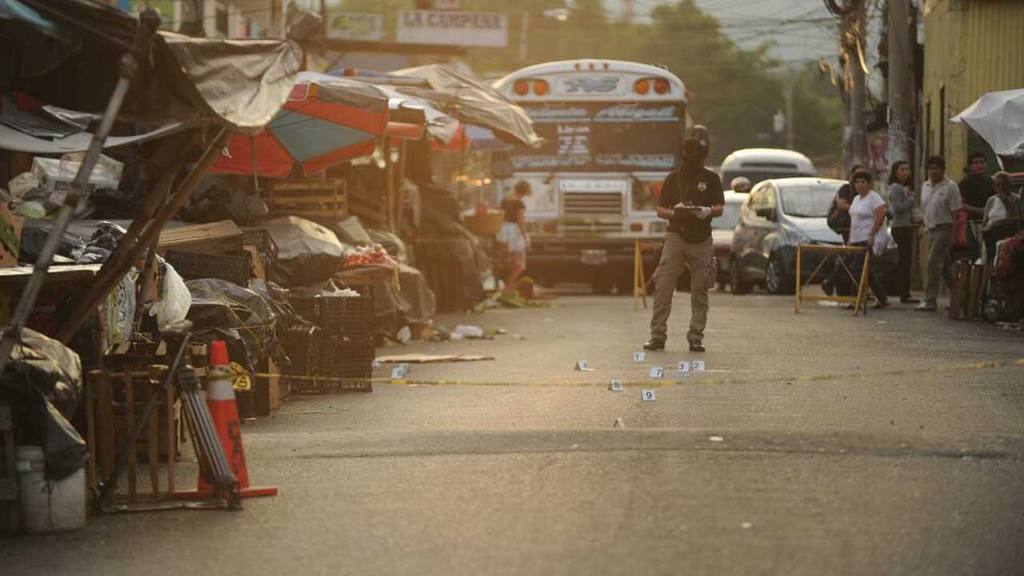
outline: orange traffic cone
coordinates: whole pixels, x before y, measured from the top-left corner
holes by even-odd
[[[232,376],[226,343],[220,340],[211,342],[210,363],[206,395],[206,401],[226,457],[238,482],[240,497],[275,496],[278,491],[278,487],[250,487],[245,459]],[[214,487],[207,479],[207,475],[200,470],[196,491],[176,492],[174,497],[187,499],[196,498],[207,498],[214,494]]]

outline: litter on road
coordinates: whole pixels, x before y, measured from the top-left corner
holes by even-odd
[[[492,361],[495,357],[480,355],[440,355],[418,354],[404,354],[378,357],[375,361],[379,364],[395,364],[402,363],[415,364],[480,361]]]

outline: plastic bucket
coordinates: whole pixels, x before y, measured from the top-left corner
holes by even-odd
[[[18,472],[20,504],[24,530],[29,533],[41,533],[80,529],[86,525],[86,492],[84,467],[60,481],[50,482],[44,478],[45,464],[43,449],[37,446],[19,446],[16,451],[16,468]]]

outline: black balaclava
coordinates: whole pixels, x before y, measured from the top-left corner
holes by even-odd
[[[684,174],[693,175],[703,167],[704,155],[704,149],[703,144],[699,139],[692,137],[688,137],[683,143],[680,157],[682,170]]]

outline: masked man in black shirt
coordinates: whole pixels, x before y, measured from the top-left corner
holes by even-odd
[[[711,229],[711,219],[722,215],[724,202],[723,187],[717,174],[703,166],[707,151],[706,140],[690,137],[683,142],[680,167],[669,175],[663,183],[657,211],[659,217],[668,220],[669,224],[660,261],[654,277],[655,288],[653,314],[651,322],[651,339],[643,345],[646,350],[663,350],[667,339],[667,322],[671,313],[672,301],[678,277],[685,265],[689,267],[691,280],[691,320],[687,337],[690,351],[701,352],[705,350],[703,339],[709,304],[708,289],[714,285],[715,275]]]

